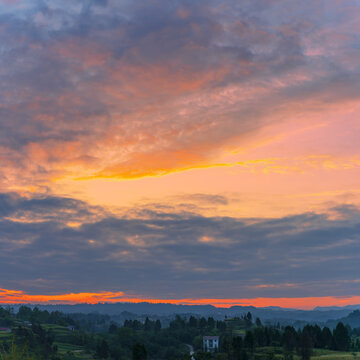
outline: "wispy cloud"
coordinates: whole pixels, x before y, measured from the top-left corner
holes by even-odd
[[[357,101],[359,94],[359,73],[356,58],[358,53],[355,10],[356,4],[351,1],[341,4],[322,1],[299,5],[293,2],[290,10],[279,2],[258,1],[238,3],[229,0],[220,4],[216,1],[184,2],[169,3],[164,1],[128,3],[102,2],[79,2],[75,5],[65,2],[22,2],[22,9],[2,15],[2,29],[0,40],[6,45],[3,50],[0,94],[1,100],[0,118],[2,130],[0,153],[4,160],[3,173],[10,183],[43,183],[58,177],[101,177],[132,178],[165,174],[180,170],[211,165],[219,154],[229,148],[238,146],[246,138],[271,123],[281,122],[285,117],[312,117],[319,112],[329,112],[334,107]],[[340,16],[348,20],[339,21]]]

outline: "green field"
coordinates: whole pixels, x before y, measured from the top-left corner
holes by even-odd
[[[10,332],[0,332],[0,339],[2,340],[7,339],[12,337],[12,333]]]
[[[360,354],[358,351],[357,353],[347,352],[334,351],[321,349],[316,349],[313,351],[313,355],[311,358],[315,360],[353,360],[358,359],[360,360]]]
[[[93,358],[91,355],[86,352],[82,346],[74,345],[66,343],[56,342],[53,344],[58,346],[58,354],[63,356],[66,355],[71,355],[71,357],[75,359],[92,360]]]
[[[246,329],[236,329],[232,331],[233,336],[245,336],[246,331],[244,330]]]
[[[324,349],[314,349],[310,360],[360,360],[360,352],[346,352],[336,351]],[[266,359],[269,353],[273,353],[275,359],[283,359],[283,349],[280,347],[260,347],[262,348],[257,348],[254,354],[255,359]],[[294,360],[301,360],[301,357],[294,353]]]
[[[48,324],[42,324],[43,328],[47,330],[51,330],[55,336],[55,340],[54,345],[58,346],[58,354],[62,356],[68,355],[68,359],[91,360],[94,358],[85,351],[84,347],[79,345],[75,345],[68,342],[70,338],[75,334],[64,326]]]

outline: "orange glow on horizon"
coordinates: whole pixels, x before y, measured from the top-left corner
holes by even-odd
[[[280,298],[267,298],[263,297],[238,299],[154,299],[131,297],[121,292],[77,293],[73,293],[53,295],[31,295],[19,290],[0,289],[0,304],[24,304],[28,303],[37,304],[72,304],[85,303],[89,304],[106,303],[139,303],[143,302],[156,303],[165,303],[177,305],[212,305],[216,307],[246,306],[263,307],[276,306],[284,308],[292,308],[308,310],[312,309],[318,306],[343,306],[360,304],[360,295],[342,296],[308,297],[288,298],[284,297]]]

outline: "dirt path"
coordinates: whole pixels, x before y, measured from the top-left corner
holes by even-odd
[[[194,355],[193,357],[194,353],[194,350],[192,345],[188,344],[185,345],[189,348],[190,355],[192,360],[195,360]]]

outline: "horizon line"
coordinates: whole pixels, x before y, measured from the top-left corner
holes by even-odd
[[[312,310],[318,307],[342,307],[350,305],[360,305],[360,295],[330,296],[306,297],[266,297],[244,298],[193,298],[171,299],[157,299],[131,296],[122,292],[111,292],[107,291],[99,292],[88,292],[55,294],[29,294],[20,290],[0,289],[0,305],[19,305],[23,304],[50,305],[104,304],[125,303],[142,303],[161,304],[184,305],[210,305],[219,308],[229,308],[233,306],[252,306],[256,308],[275,307],[299,310]]]

